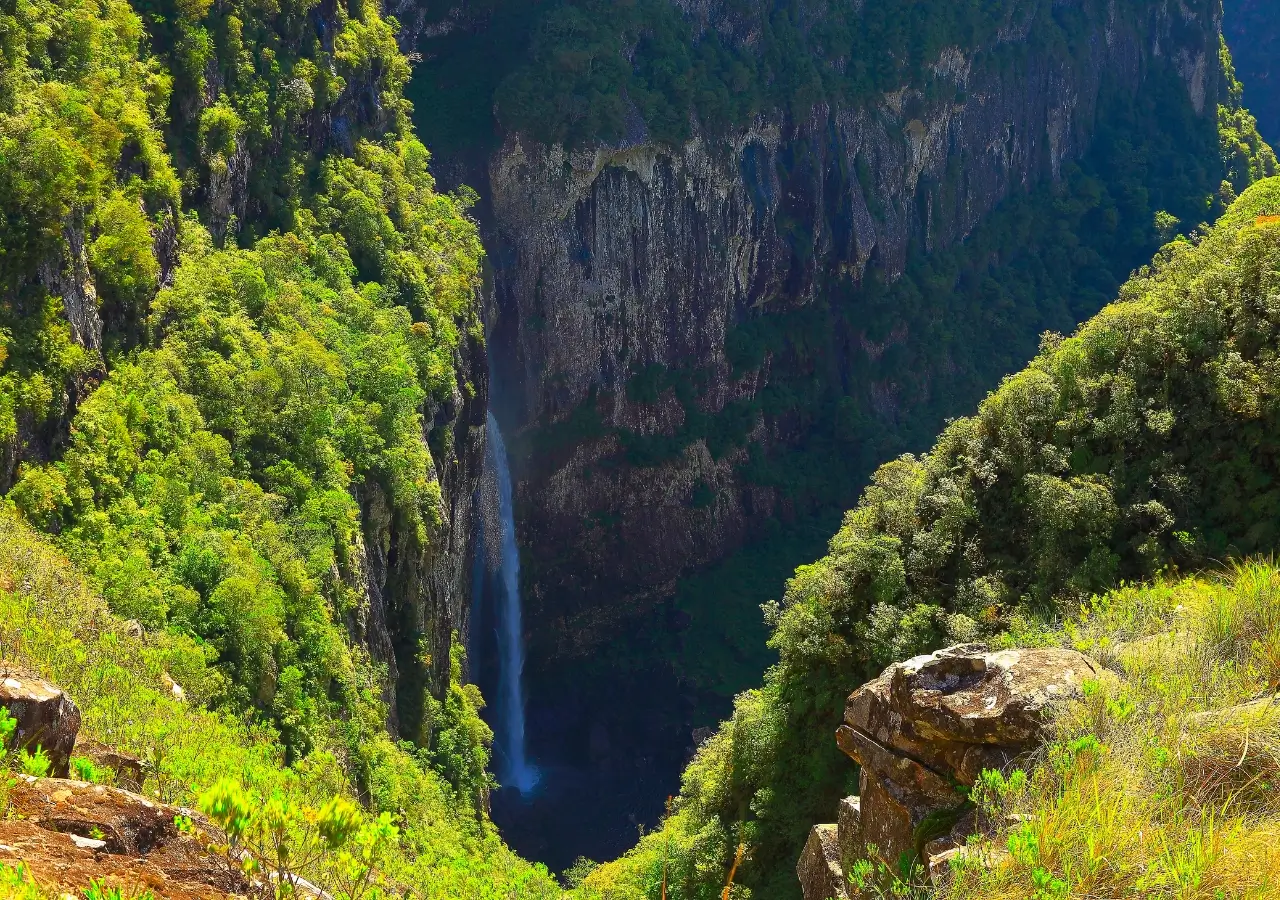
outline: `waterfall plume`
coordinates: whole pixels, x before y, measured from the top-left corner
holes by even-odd
[[[481,487],[480,519],[481,535],[479,548],[489,579],[477,579],[477,585],[488,584],[495,595],[491,606],[496,626],[499,666],[499,685],[495,703],[495,763],[499,783],[505,787],[515,787],[522,794],[529,794],[538,782],[538,771],[527,759],[525,744],[525,701],[523,683],[524,654],[520,586],[520,564],[515,532],[512,484],[506,448],[496,418],[489,412],[486,425],[486,454]]]

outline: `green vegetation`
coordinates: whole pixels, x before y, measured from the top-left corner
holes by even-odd
[[[0,5],[0,491],[9,492],[0,516],[0,658],[30,665],[68,690],[83,707],[88,735],[142,756],[154,766],[145,789],[161,799],[193,805],[229,772],[249,807],[273,818],[319,884],[364,866],[431,896],[545,895],[555,884],[507,852],[487,821],[489,730],[479,718],[480,694],[461,683],[462,651],[434,660],[421,632],[397,632],[398,718],[404,743],[387,735],[389,676],[359,642],[368,610],[362,501],[385,505],[400,550],[426,566],[441,553],[442,498],[435,473],[453,462],[443,409],[472,387],[457,383],[462,345],[482,339],[475,307],[482,252],[466,195],[437,194],[401,95],[410,70],[376,4],[19,0]],[[346,828],[310,838],[298,830],[340,801]],[[39,775],[48,759],[34,749],[12,758],[15,769]],[[20,522],[13,506],[73,561],[66,562]],[[106,780],[87,760],[75,760],[78,774]],[[122,620],[134,620],[146,636],[130,637]],[[180,684],[186,703],[162,690]]]
[[[875,271],[859,286],[837,277],[824,284],[816,307],[744,320],[730,335],[725,351],[736,369],[751,370],[770,357],[770,383],[757,402],[768,421],[787,421],[799,436],[771,455],[755,447],[745,474],[751,481],[778,488],[802,509],[835,502],[845,509],[877,462],[927,444],[951,412],[978,401],[986,389],[1036,353],[1036,336],[1046,331],[1067,332],[1103,306],[1129,274],[1177,232],[1187,233],[1218,215],[1224,202],[1257,179],[1280,173],[1274,154],[1261,140],[1234,93],[1225,99],[1219,129],[1190,110],[1182,82],[1171,70],[1155,70],[1137,97],[1104,90],[1093,147],[1078,165],[1064,165],[1061,183],[1009,198],[960,245],[934,254],[912,253],[905,276],[888,284]],[[1212,164],[1220,148],[1224,159],[1220,167]]]
[[[380,878],[393,888],[413,887],[417,895],[429,898],[558,896],[558,887],[543,869],[527,865],[504,847],[492,826],[411,745],[393,742],[373,705],[362,741],[366,779],[357,784],[347,739],[336,721],[317,735],[314,749],[290,766],[285,765],[286,751],[274,730],[251,718],[208,709],[205,702],[224,688],[225,676],[206,662],[207,655],[192,637],[166,630],[133,637],[75,566],[11,511],[0,509],[0,658],[24,665],[68,691],[83,712],[82,735],[140,757],[149,765],[143,792],[169,804],[202,807],[216,819],[227,818],[230,809],[248,810],[233,830],[246,842],[257,841],[265,829],[277,828],[285,841],[307,851],[291,858],[293,867],[305,856],[310,862],[299,874],[319,885],[350,893],[353,870],[370,885]],[[166,682],[181,684],[187,699],[177,699]]]
[[[144,38],[142,23],[123,0],[102,3],[73,0],[33,0],[0,7],[0,206],[6,213],[0,221],[0,445],[13,445],[21,429],[30,430],[59,415],[64,383],[84,379],[100,365],[95,355],[73,340],[72,326],[62,318],[61,302],[37,280],[42,266],[55,271],[62,267],[50,264],[75,241],[72,265],[87,268],[97,282],[103,306],[127,317],[147,301],[146,281],[154,283],[157,267],[150,230],[172,221],[180,187],[156,123],[169,97],[171,78],[140,53]]]
[[[802,118],[819,102],[858,103],[906,85],[922,89],[930,98],[956,93],[931,68],[944,49],[991,47],[998,32],[1035,20],[1030,40],[1011,55],[1060,51],[1070,60],[1082,54],[1083,23],[1106,7],[1092,0],[1086,9],[1067,9],[1039,0],[962,3],[933,0],[855,6],[830,0],[809,4],[732,0],[717,5],[711,16],[717,27],[703,28],[669,0],[562,0],[540,3],[488,0],[470,12],[489,27],[477,34],[466,29],[426,40],[422,49],[427,59],[410,92],[429,128],[436,116],[448,116],[452,126],[440,129],[440,138],[452,147],[491,143],[497,130],[522,133],[545,143],[585,144],[616,141],[642,123],[651,138],[672,146],[689,138],[695,120],[714,135],[765,110],[787,110]],[[1116,8],[1118,16],[1143,15],[1146,8],[1130,3]],[[1196,14],[1208,15],[1208,3],[1197,3]],[[484,113],[496,109],[496,123]]]
[[[667,858],[669,897],[709,897],[718,892],[739,841],[751,848],[738,880],[763,895],[781,896],[796,892],[792,869],[807,827],[829,815],[853,773],[830,739],[848,691],[891,661],[941,643],[1009,633],[1012,642],[1037,633],[1036,618],[1052,619],[1121,580],[1149,580],[1170,566],[1195,569],[1228,557],[1271,552],[1280,540],[1274,466],[1277,324],[1267,298],[1280,267],[1280,231],[1267,216],[1280,214],[1280,179],[1251,187],[1214,228],[1193,241],[1179,238],[1134,276],[1111,305],[1070,339],[1050,339],[1037,359],[988,398],[974,417],[951,423],[928,456],[902,458],[882,467],[820,562],[800,568],[769,615],[779,659],[762,688],[739,696],[734,715],[689,765],[673,816],[626,857],[589,878],[606,896],[639,896]]]
[[[155,347],[123,359],[77,412],[62,459],[52,464],[24,467],[11,495],[30,520],[58,534],[60,545],[94,577],[114,611],[151,629],[168,626],[197,636],[228,677],[216,700],[243,709],[255,704],[272,713],[291,749],[305,754],[326,719],[361,703],[362,665],[345,643],[342,620],[362,603],[359,562],[362,540],[355,488],[368,482],[383,485],[404,527],[425,548],[442,515],[419,411],[429,395],[453,388],[450,348],[374,289],[356,290],[348,255],[304,232],[262,240],[253,251],[213,250],[197,224],[187,223],[183,259],[172,288],[160,292],[148,322]],[[422,722],[418,739],[429,746],[431,722]]]
[[[1122,681],[1085,684],[1087,696],[1056,715],[1054,739],[1025,778],[988,775],[982,787],[985,818],[990,822],[1019,821],[1018,827],[993,833],[989,840],[1010,855],[1001,865],[959,867],[950,889],[938,895],[949,898],[1111,896],[1162,893],[1185,897],[1273,898],[1280,895],[1280,811],[1274,789],[1280,773],[1280,705],[1272,701],[1280,680],[1280,571],[1272,564],[1244,564],[1219,578],[1160,580],[1148,587],[1128,587],[1091,599],[1053,640],[1085,650],[1122,674]]]
[[[345,736],[352,776],[367,790],[375,765],[368,736],[385,728],[381,669],[349,641],[366,601],[360,497],[383,495],[405,550],[429,561],[442,520],[441,500],[424,419],[457,394],[456,358],[461,342],[480,339],[474,304],[481,252],[467,197],[437,194],[400,94],[409,70],[375,4],[342,5],[317,19],[310,4],[107,3],[37,0],[0,8],[5,63],[0,75],[0,201],[5,205],[0,312],[0,488],[87,571],[117,615],[194,639],[192,652],[219,672],[198,699],[226,712],[261,714],[279,731],[291,761],[303,758],[333,732]],[[483,809],[487,731],[477,716],[479,697],[450,682],[450,660],[432,660],[412,633],[398,650],[402,731],[445,771],[473,810]],[[105,357],[94,343],[99,306]]]

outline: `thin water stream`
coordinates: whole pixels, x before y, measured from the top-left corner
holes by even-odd
[[[515,531],[512,483],[506,448],[496,419],[490,411],[487,420],[487,448],[482,488],[489,514],[482,518],[486,525],[482,540],[492,578],[488,581],[496,590],[494,608],[498,656],[498,689],[495,701],[495,764],[499,783],[504,787],[517,789],[521,795],[528,795],[538,783],[538,771],[527,758],[525,729],[524,654],[520,589],[520,563]]]

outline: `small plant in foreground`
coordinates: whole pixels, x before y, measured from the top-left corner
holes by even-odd
[[[915,857],[905,854],[896,867],[892,867],[883,859],[877,846],[870,844],[866,848],[867,858],[858,861],[850,867],[849,876],[851,882],[863,896],[877,900],[925,900],[930,896],[925,869]]]
[[[400,834],[387,812],[371,819],[349,800],[337,796],[317,809],[301,806],[278,791],[260,803],[237,782],[224,778],[199,798],[199,807],[228,835],[229,845],[218,849],[239,862],[246,875],[265,875],[273,881],[277,898],[295,896],[303,873],[322,873],[321,880],[344,900],[360,900],[381,895],[385,883],[381,874],[391,849],[396,845]],[[189,831],[192,827],[189,820],[178,821],[178,828]]]
[[[77,779],[90,783],[101,783],[105,781],[103,774],[89,759],[82,757],[72,757],[70,765],[72,772]]]
[[[46,777],[50,772],[52,765],[50,758],[42,747],[37,746],[33,752],[23,749],[16,755],[17,768],[25,775],[40,778]]]
[[[31,878],[25,866],[20,862],[11,865],[0,863],[0,895],[9,900],[44,900],[44,894]]]
[[[17,721],[10,713],[8,709],[0,707],[0,758],[7,750],[17,727]]]
[[[92,880],[84,892],[84,900],[155,900],[154,894],[148,890],[136,893],[127,893],[121,887],[114,885],[108,885],[99,880]]]

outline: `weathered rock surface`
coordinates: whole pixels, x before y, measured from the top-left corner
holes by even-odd
[[[174,818],[192,812],[158,803],[120,789],[61,779],[37,779],[21,775],[8,795],[14,816],[0,821],[0,863],[21,862],[39,885],[47,891],[80,895],[94,880],[125,888],[137,895],[149,890],[160,900],[176,899],[211,900],[251,894],[250,886],[227,859],[208,852],[201,841],[178,830]],[[216,842],[226,840],[205,822],[199,826]]]
[[[450,641],[456,633],[465,646],[469,630],[470,576],[476,524],[475,494],[482,473],[488,393],[488,373],[485,348],[477,338],[468,337],[455,355],[458,384],[472,385],[473,393],[456,389],[449,401],[424,409],[424,440],[432,450],[432,476],[441,487],[440,526],[424,547],[411,526],[398,520],[383,489],[371,479],[356,492],[362,513],[362,542],[347,579],[364,600],[346,619],[353,638],[367,647],[374,660],[387,666],[389,678],[387,696],[392,733],[413,740],[419,739],[423,705],[422,686],[442,699],[450,679]]]
[[[1273,143],[1280,141],[1280,34],[1280,7],[1271,0],[1224,0],[1224,31],[1233,54],[1238,77],[1245,86],[1245,104],[1257,118],[1259,131],[1266,140]]]
[[[99,770],[110,772],[113,776],[115,785],[129,791],[140,791],[149,769],[148,764],[142,760],[132,755],[94,741],[80,739],[76,742],[72,756],[86,758]]]
[[[797,871],[805,897],[837,898],[844,900],[848,897],[840,856],[837,825],[817,825],[812,829]]]
[[[675,435],[694,416],[717,416],[733,404],[754,402],[771,383],[771,359],[745,371],[730,362],[725,340],[733,326],[760,309],[783,311],[808,306],[839,278],[858,285],[872,267],[892,280],[903,272],[911,245],[932,251],[960,242],[1009,194],[1055,179],[1091,145],[1103,89],[1134,95],[1157,61],[1169,60],[1183,77],[1193,112],[1211,119],[1217,94],[1218,22],[1203,12],[1157,4],[1133,16],[1097,5],[1063,2],[1085,21],[1072,50],[1023,53],[1035,20],[1006,29],[994,45],[966,53],[950,47],[932,65],[937,90],[902,89],[857,105],[819,106],[798,120],[773,109],[722,138],[699,133],[680,147],[660,146],[639,127],[617,144],[567,149],[509,135],[483,168],[463,159],[450,177],[471,182],[484,196],[480,211],[494,277],[488,319],[498,412],[514,448],[527,438],[528,459],[515,452],[520,540],[533,560],[527,601],[534,660],[583,654],[608,641],[635,614],[671,593],[679,575],[734,551],[771,517],[791,515],[786,494],[745,476],[746,445],[715,453],[700,439],[648,468],[631,462],[617,432],[643,437]],[[656,398],[628,395],[628,383],[638,370],[697,371],[699,396],[688,408],[668,391]],[[749,40],[752,14],[700,3],[681,5],[691,17],[729,42]],[[802,439],[784,414],[754,424],[747,440],[770,452]],[[900,328],[879,341],[856,334],[846,352],[875,358],[914,337]],[[461,25],[473,3],[443,4],[439,21],[415,24],[413,34],[444,33]],[[888,381],[867,387],[887,422],[897,417],[896,386]]]
[[[12,739],[12,748],[32,752],[38,747],[44,750],[51,762],[51,774],[57,777],[66,777],[69,773],[70,759],[82,718],[79,710],[64,692],[48,682],[19,670],[0,668],[0,707],[5,708],[18,724]]]
[[[989,652],[983,645],[961,645],[894,665],[849,696],[843,723],[836,736],[839,747],[861,765],[859,796],[842,800],[836,825],[816,825],[797,868],[806,900],[827,900],[858,893],[846,880],[841,885],[833,872],[847,872],[853,862],[866,858],[868,844],[876,847],[880,858],[894,864],[904,855],[918,859],[927,872],[942,874],[975,825],[970,806],[958,788],[972,786],[984,769],[1005,769],[1043,741],[1053,705],[1080,696],[1084,681],[1107,676],[1098,664],[1078,652],[1053,648]]]

